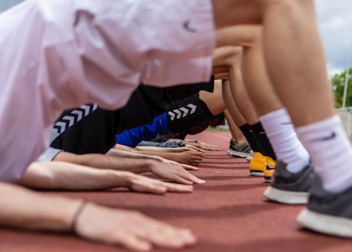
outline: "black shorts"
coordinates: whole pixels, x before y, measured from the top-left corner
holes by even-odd
[[[115,134],[121,133],[125,130],[134,128],[151,123],[152,123],[154,118],[166,112],[172,101],[179,100],[202,90],[213,92],[214,82],[213,77],[208,83],[202,83],[185,85],[168,88],[160,88],[142,85],[133,93],[127,105],[119,110],[114,111],[110,111],[97,108],[96,105],[87,105],[74,109],[65,111],[56,122],[53,135],[56,134],[56,138],[51,142],[51,147],[73,153],[78,154],[97,153],[101,153],[105,154],[109,149],[115,145],[117,140]]]
[[[167,122],[169,132],[175,134],[186,132],[195,127],[208,118],[213,116],[206,103],[199,98],[199,92],[185,99],[171,103],[171,104],[168,110],[168,118]]]
[[[152,123],[154,118],[168,111],[170,103],[181,100],[198,93],[203,90],[204,91],[213,92],[214,88],[214,80],[212,76],[210,81],[205,83],[191,84],[178,86],[167,88],[160,88],[143,85],[140,85],[138,89],[134,92],[126,106],[117,111],[119,119],[116,129],[118,129],[116,133],[119,134],[126,130],[132,129],[138,127]]]

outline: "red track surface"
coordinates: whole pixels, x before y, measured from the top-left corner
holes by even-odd
[[[134,209],[142,212],[147,215],[172,224],[192,229],[200,240],[196,246],[181,251],[194,252],[223,252],[234,251],[238,252],[263,251],[277,252],[332,251],[352,251],[352,240],[337,238],[316,234],[303,229],[296,223],[295,218],[303,206],[288,206],[267,202],[263,196],[263,192],[268,185],[263,179],[249,176],[249,164],[243,159],[232,158],[226,152],[228,145],[230,134],[226,132],[207,131],[193,138],[207,143],[214,144],[225,150],[221,152],[207,152],[200,166],[200,170],[193,173],[207,181],[205,185],[196,186],[193,194],[174,194],[170,193],[164,196],[160,196],[127,192],[42,192],[48,194],[58,194],[76,198],[83,198],[113,208]],[[36,251],[97,251],[101,252],[110,251],[126,251],[118,247],[104,245],[86,241],[70,235],[35,233],[6,229],[0,229],[0,251],[23,251],[27,252]],[[157,248],[155,251],[166,251]]]

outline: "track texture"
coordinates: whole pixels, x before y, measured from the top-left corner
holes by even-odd
[[[296,223],[295,218],[303,206],[288,206],[267,202],[262,194],[268,184],[263,182],[263,178],[249,177],[249,164],[243,159],[233,158],[226,153],[230,136],[228,132],[207,131],[193,138],[210,144],[214,144],[225,150],[220,152],[207,152],[199,168],[194,174],[207,181],[205,185],[196,186],[193,194],[176,194],[172,193],[162,196],[119,191],[97,192],[41,192],[46,194],[61,195],[74,198],[81,198],[113,208],[131,209],[140,211],[149,216],[176,225],[192,229],[199,239],[198,243],[195,247],[180,250],[190,252],[223,252],[234,251],[238,252],[265,251],[275,252],[318,251],[326,252],[335,251],[352,251],[352,240],[337,238],[316,234],[303,229]],[[38,251],[95,251],[104,252],[125,250],[117,246],[109,246],[86,241],[69,234],[37,233],[7,229],[0,229],[0,252],[11,251],[27,252]],[[154,251],[169,251],[167,250],[157,249]]]

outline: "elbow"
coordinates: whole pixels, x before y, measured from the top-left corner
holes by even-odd
[[[15,182],[17,184],[34,189],[53,189],[57,188],[53,174],[49,171],[51,170],[46,167],[46,165],[51,163],[32,163],[27,169],[25,173],[23,174],[22,178]]]

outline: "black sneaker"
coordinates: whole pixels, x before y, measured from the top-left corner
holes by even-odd
[[[277,161],[276,165],[276,169],[272,177],[273,181],[270,187],[268,187],[264,193],[264,196],[273,201],[281,203],[290,204],[307,204],[309,195],[308,192],[313,182],[314,176],[313,166],[310,162],[303,170],[297,173],[293,173],[289,172],[286,168],[286,164],[281,161]]]
[[[310,193],[309,202],[306,209],[302,210],[297,219],[298,223],[311,230],[322,233],[327,234],[344,237],[348,237],[352,238],[352,186],[340,193],[335,193],[327,192],[322,186],[321,179],[317,176],[314,180],[314,184]]]

